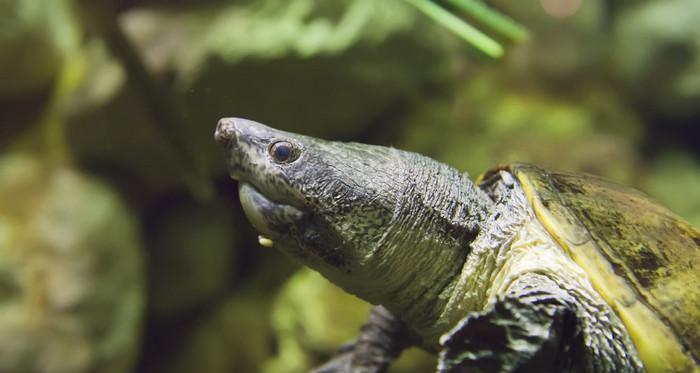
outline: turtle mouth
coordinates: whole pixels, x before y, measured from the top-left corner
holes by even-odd
[[[276,202],[267,197],[251,184],[244,182],[240,182],[239,187],[239,198],[246,216],[255,229],[261,234],[260,241],[261,245],[266,246],[271,246],[272,242],[292,238],[295,228],[301,223],[305,216],[304,212],[293,206]]]

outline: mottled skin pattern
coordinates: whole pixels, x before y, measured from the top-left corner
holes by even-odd
[[[225,146],[231,176],[239,181],[241,202],[251,223],[261,234],[273,240],[275,247],[318,272],[345,290],[386,309],[369,321],[355,345],[318,371],[327,372],[380,372],[409,342],[440,354],[439,371],[481,371],[485,372],[542,371],[634,372],[643,370],[634,347],[617,317],[592,289],[583,272],[569,271],[573,266],[538,223],[518,187],[507,174],[479,187],[455,169],[420,155],[391,148],[359,144],[331,142],[276,130],[245,119],[227,118],[220,121],[214,137]],[[515,258],[541,252],[542,265],[521,269]],[[281,142],[291,145],[291,157],[281,162],[272,155],[272,146]],[[509,248],[523,246],[521,252]]]

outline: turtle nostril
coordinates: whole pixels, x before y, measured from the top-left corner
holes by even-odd
[[[215,140],[219,143],[225,145],[231,141],[236,139],[235,129],[234,122],[232,118],[221,118],[218,122],[215,132]]]

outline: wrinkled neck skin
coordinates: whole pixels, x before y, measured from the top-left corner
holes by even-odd
[[[385,198],[392,199],[386,206],[394,205],[390,220],[384,224],[385,228],[371,246],[365,250],[353,274],[338,274],[334,268],[324,271],[324,265],[317,269],[327,277],[346,290],[376,304],[382,304],[404,320],[422,340],[423,345],[434,346],[440,334],[445,331],[435,327],[444,311],[457,283],[459,275],[471,251],[470,244],[481,230],[493,208],[491,199],[463,174],[448,166],[417,154],[388,149],[396,153],[399,162],[392,161],[393,172],[377,173],[373,176],[374,182],[385,191],[390,191]]]
[[[465,276],[465,266],[487,273],[491,267],[469,266],[474,260],[473,240],[491,225],[494,205],[488,196],[454,168],[417,154],[386,147],[354,143],[333,142],[277,130],[253,121],[237,118],[223,118],[217,126],[215,139],[224,145],[231,176],[239,181],[239,194],[242,206],[251,224],[281,251],[318,272],[347,291],[375,304],[382,304],[403,320],[422,340],[423,347],[435,347],[439,337],[464,310],[449,304],[462,304],[457,299],[468,299],[460,294],[459,279]],[[275,147],[280,143],[286,148],[282,158],[276,158]]]

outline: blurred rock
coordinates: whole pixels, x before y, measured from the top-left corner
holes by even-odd
[[[185,138],[202,168],[222,178],[226,173],[220,149],[211,139],[217,119],[226,116],[245,116],[282,128],[333,139],[351,139],[362,137],[379,116],[396,109],[398,103],[408,100],[432,84],[449,80],[449,50],[423,22],[413,22],[416,12],[402,2],[387,4],[370,1],[339,1],[310,8],[311,0],[297,0],[284,6],[272,0],[250,4],[213,5],[174,10],[137,8],[123,15],[123,24],[142,52],[153,71],[169,81],[186,128],[171,128]],[[75,110],[69,128],[70,142],[77,156],[85,165],[130,178],[139,195],[147,196],[180,186],[167,143],[154,129],[148,113],[133,84],[126,84],[115,97],[102,106],[86,110]],[[103,92],[108,90],[88,87],[79,92]],[[85,85],[97,84],[103,80],[91,79]]]
[[[670,0],[637,2],[620,10],[615,25],[611,53],[617,78],[631,96],[640,101],[640,105],[644,111],[667,117],[685,117],[699,114],[700,92],[700,26],[700,2],[693,0]]]
[[[81,82],[72,93],[66,97],[62,110],[69,115],[74,115],[83,111],[94,111],[108,104],[124,87],[126,79],[126,74],[122,65],[112,57],[105,42],[101,39],[93,36],[86,40],[82,48],[81,55],[84,60],[82,71]]]
[[[0,147],[5,146],[36,123],[60,92],[56,87],[64,67],[64,62],[71,59],[80,42],[80,30],[71,8],[71,0],[58,0],[47,2],[40,0],[2,0],[0,6]]]
[[[159,217],[153,217],[157,222],[153,228],[148,259],[148,271],[150,279],[150,304],[152,316],[160,320],[170,319],[204,304],[214,302],[223,295],[230,286],[234,277],[236,267],[238,234],[230,208],[223,203],[199,204],[189,201],[182,202],[166,207]]]
[[[173,150],[161,134],[156,131],[150,120],[150,116],[132,85],[127,85],[118,96],[114,97],[104,106],[94,110],[87,110],[67,119],[67,132],[70,148],[83,167],[98,171],[111,181],[124,184],[119,186],[133,199],[142,204],[152,202],[160,194],[170,192],[182,186],[182,181],[179,177],[179,165],[174,164]]]
[[[499,164],[515,161],[531,162],[558,169],[588,172],[623,182],[633,182],[639,163],[639,156],[634,146],[641,141],[642,126],[637,117],[632,113],[613,95],[602,89],[590,89],[568,96],[556,95],[527,85],[521,86],[501,79],[498,74],[482,69],[478,77],[469,82],[452,102],[440,101],[426,104],[412,116],[397,140],[396,146],[426,154],[468,172],[474,177]]]
[[[5,0],[0,3],[0,59],[0,98],[19,97],[34,94],[47,87],[60,71],[63,60],[77,45],[80,37],[77,22],[71,11],[69,0],[56,0],[48,2],[40,0]]]
[[[354,46],[363,44],[375,46],[394,34],[412,29],[416,26],[417,11],[403,2],[379,2],[372,0],[338,0],[331,3],[322,3],[312,0],[291,0],[281,3],[276,0],[260,0],[252,2],[223,2],[214,7],[210,5],[190,7],[186,13],[182,7],[172,11],[162,8],[143,8],[132,12],[122,19],[122,23],[146,53],[149,64],[157,70],[169,69],[175,72],[180,80],[190,81],[202,70],[207,60],[214,56],[231,63],[246,59],[272,60],[289,56],[308,57],[340,54]],[[190,48],[181,48],[183,44]]]
[[[146,371],[157,373],[188,373],[195,372],[218,373],[243,372],[258,372],[263,362],[271,355],[273,347],[268,323],[269,303],[264,295],[257,293],[251,293],[246,295],[239,295],[230,299],[203,317],[186,332],[178,335],[175,346],[164,355],[160,364]]]
[[[650,170],[642,185],[642,189],[670,209],[686,219],[696,227],[700,227],[700,163],[690,154],[677,151],[671,151],[660,156],[652,162]]]
[[[37,159],[18,155],[5,155],[0,158],[0,325],[0,372],[18,372],[75,373],[93,371],[116,373],[130,372],[138,350],[144,293],[140,242],[133,218],[115,193],[103,184],[69,168],[50,166]]]
[[[361,326],[366,320],[370,305],[340,289],[312,270],[304,268],[291,277],[282,289],[275,302],[271,318],[272,324],[277,340],[278,352],[276,357],[265,364],[264,371],[272,373],[297,372],[304,372],[324,362],[333,356],[341,345],[352,341],[357,335]],[[392,367],[391,372],[417,372],[434,370],[436,365],[435,358],[416,349],[409,349]]]

